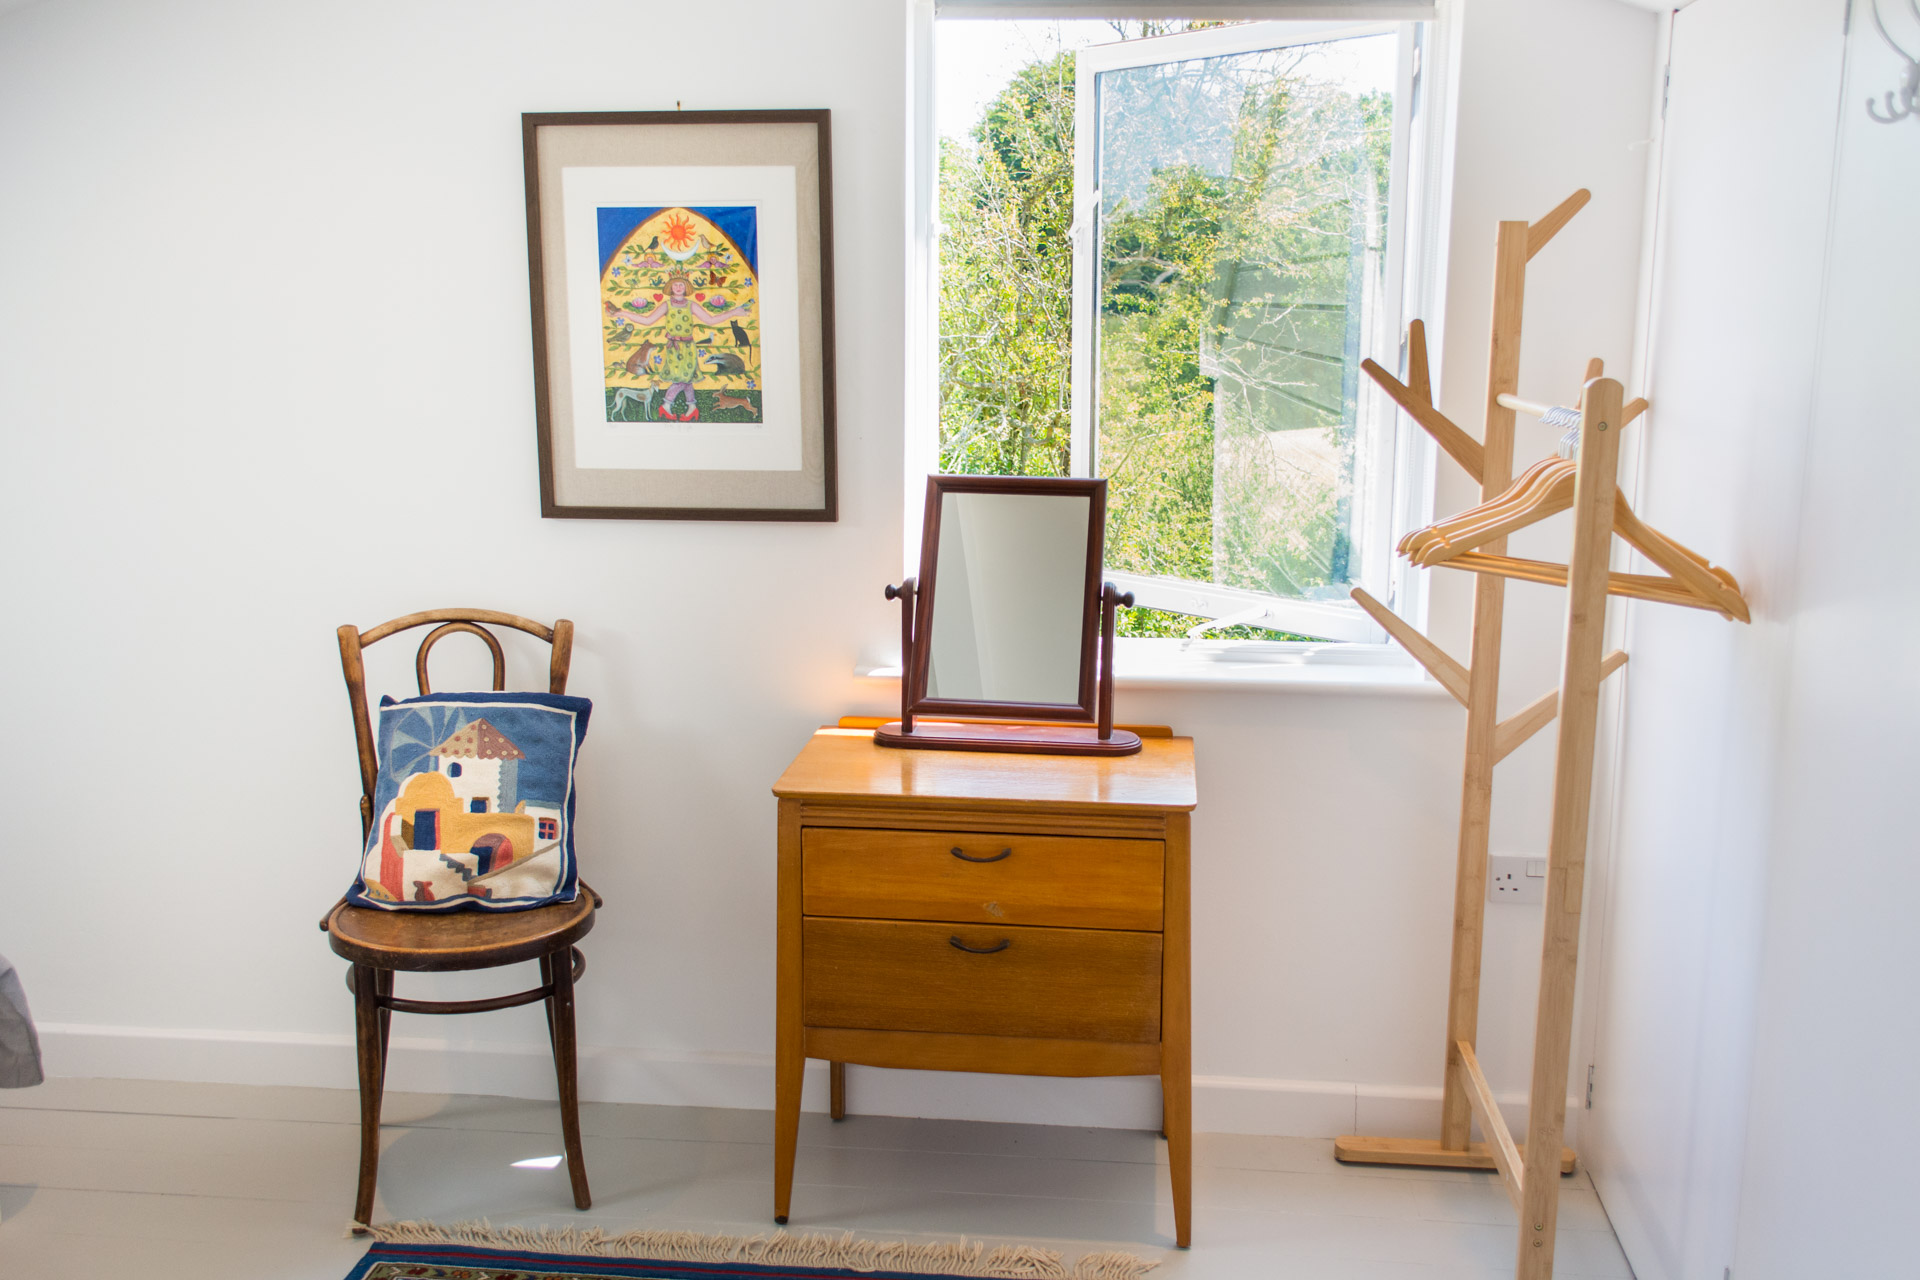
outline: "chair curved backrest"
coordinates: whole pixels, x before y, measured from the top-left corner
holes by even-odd
[[[415,668],[420,694],[429,694],[428,655],[434,644],[451,633],[476,634],[486,643],[492,658],[494,691],[505,690],[505,656],[499,641],[483,624],[521,630],[551,644],[550,693],[563,694],[569,673],[574,626],[570,620],[558,619],[551,627],[517,615],[481,609],[438,609],[408,614],[361,632],[349,623],[336,629],[353,716],[363,787],[361,811],[364,839],[371,828],[378,761],[368,710],[362,652],[366,647],[398,633],[432,623],[440,623],[423,638],[416,655]]]

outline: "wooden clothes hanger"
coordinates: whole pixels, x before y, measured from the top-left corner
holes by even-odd
[[[1550,457],[1534,464],[1496,498],[1424,528],[1409,532],[1400,542],[1397,549],[1419,567],[1429,567],[1570,507],[1574,466],[1569,460]]]
[[[1420,567],[1446,566],[1562,586],[1567,580],[1566,565],[1477,552],[1478,548],[1572,507],[1578,466],[1572,458],[1551,457],[1534,464],[1497,497],[1405,536],[1398,549]],[[1751,617],[1734,576],[1640,520],[1621,493],[1614,493],[1613,530],[1668,575],[1610,574],[1608,593],[1715,611],[1746,623]],[[1540,417],[1573,412],[1504,395],[1498,398],[1503,406]],[[1623,408],[1623,426],[1639,417],[1648,402],[1638,398]],[[1589,384],[1604,371],[1597,357],[1588,364]]]

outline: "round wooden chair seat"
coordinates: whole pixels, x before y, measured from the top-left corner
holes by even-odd
[[[441,913],[382,910],[339,904],[326,920],[331,949],[353,963],[386,970],[439,971],[485,968],[540,958],[569,947],[592,930],[596,896],[583,884],[575,901],[513,912],[460,911]]]

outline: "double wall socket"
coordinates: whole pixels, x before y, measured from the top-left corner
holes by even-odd
[[[1533,904],[1543,904],[1547,870],[1547,859],[1520,855],[1491,855],[1488,860],[1488,901]]]

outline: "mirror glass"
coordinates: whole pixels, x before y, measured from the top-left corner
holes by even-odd
[[[937,568],[927,642],[926,698],[1011,703],[1077,704],[1081,699],[1080,676],[1088,613],[1088,570],[1091,499],[1085,494],[947,492],[941,495]]]

